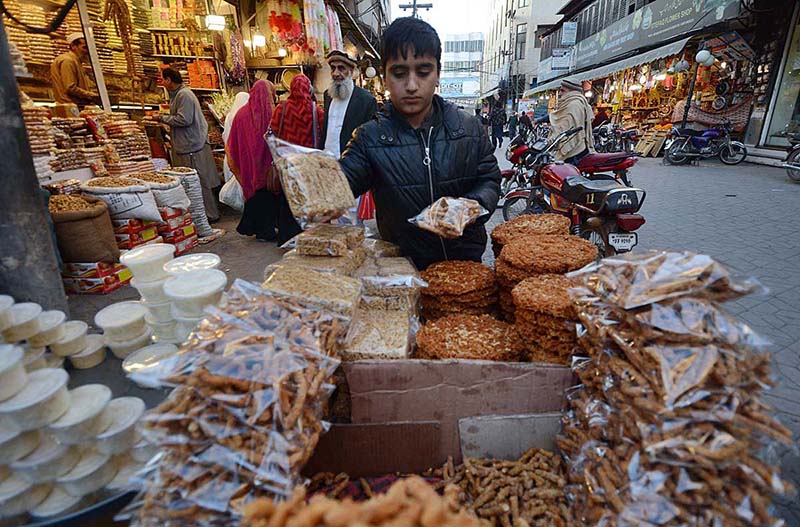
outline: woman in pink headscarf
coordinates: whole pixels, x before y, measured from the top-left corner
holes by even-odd
[[[281,187],[269,188],[276,184],[272,176],[273,166],[272,156],[264,137],[268,130],[272,119],[275,89],[272,83],[258,80],[250,91],[249,101],[235,115],[226,148],[230,168],[242,188],[245,202],[243,214],[237,229],[240,234],[247,236],[255,235],[259,240],[271,241],[276,239],[276,227],[279,202],[277,193]]]

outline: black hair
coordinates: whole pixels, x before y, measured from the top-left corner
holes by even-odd
[[[384,31],[381,44],[381,51],[382,67],[385,73],[388,60],[392,59],[407,58],[409,52],[413,49],[414,57],[418,57],[428,54],[434,56],[437,61],[437,70],[441,71],[441,64],[442,48],[440,39],[434,28],[426,22],[420,19],[412,17],[402,17],[397,19]]]
[[[182,77],[179,71],[170,67],[162,69],[161,74],[162,78],[168,79],[177,84],[182,84],[183,82]]]

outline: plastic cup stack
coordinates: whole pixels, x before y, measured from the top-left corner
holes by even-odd
[[[219,304],[222,300],[224,290],[227,284],[227,277],[224,272],[213,268],[195,269],[180,273],[168,279],[164,286],[164,292],[172,303],[171,312],[177,323],[176,334],[180,341],[185,340],[200,320],[205,316],[204,311],[206,307]]]
[[[139,292],[142,306],[147,308],[142,322],[149,328],[150,333],[157,341],[170,342],[178,342],[176,335],[176,320],[172,317],[170,301],[164,293],[164,284],[170,276],[164,269],[164,265],[174,260],[174,246],[169,244],[149,244],[129,251],[122,255],[120,260],[131,272],[133,276],[131,283]],[[131,351],[145,346],[148,342]]]

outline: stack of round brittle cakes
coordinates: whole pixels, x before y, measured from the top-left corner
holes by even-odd
[[[514,288],[512,293],[515,306],[515,325],[525,344],[528,360],[535,362],[549,362],[563,364],[568,364],[574,348],[577,344],[575,325],[577,318],[573,302],[568,295],[568,289],[575,285],[572,280],[562,275],[552,274],[545,274],[525,279]]]
[[[513,325],[500,321],[488,315],[460,315],[456,314],[429,321],[417,333],[417,357],[423,359],[467,359],[511,362],[520,360],[524,351],[524,344]]]
[[[579,269],[592,262],[598,257],[598,251],[596,245],[584,239],[570,235],[528,235],[513,240],[504,246],[499,257],[495,262],[495,267],[499,289],[499,306],[504,318],[513,322],[515,309],[514,300],[511,293],[515,286],[527,278],[543,274],[562,274]]]
[[[466,314],[477,315],[494,313],[497,301],[497,287],[493,270],[477,262],[467,261],[444,261],[433,264],[420,274],[422,278],[429,286],[421,290],[422,315],[427,320],[432,320],[451,314]]]
[[[499,256],[503,247],[514,240],[533,235],[556,235],[561,234],[566,235],[570,233],[570,221],[567,217],[557,214],[544,213],[546,214],[524,214],[510,221],[497,225],[491,233],[492,247],[495,257]]]

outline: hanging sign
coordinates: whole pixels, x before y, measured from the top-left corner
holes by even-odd
[[[555,48],[553,50],[551,70],[556,71],[569,71],[571,66],[572,58],[572,48]]]
[[[573,22],[565,22],[562,27],[561,46],[572,46],[576,44],[577,38],[578,22],[577,21]]]

